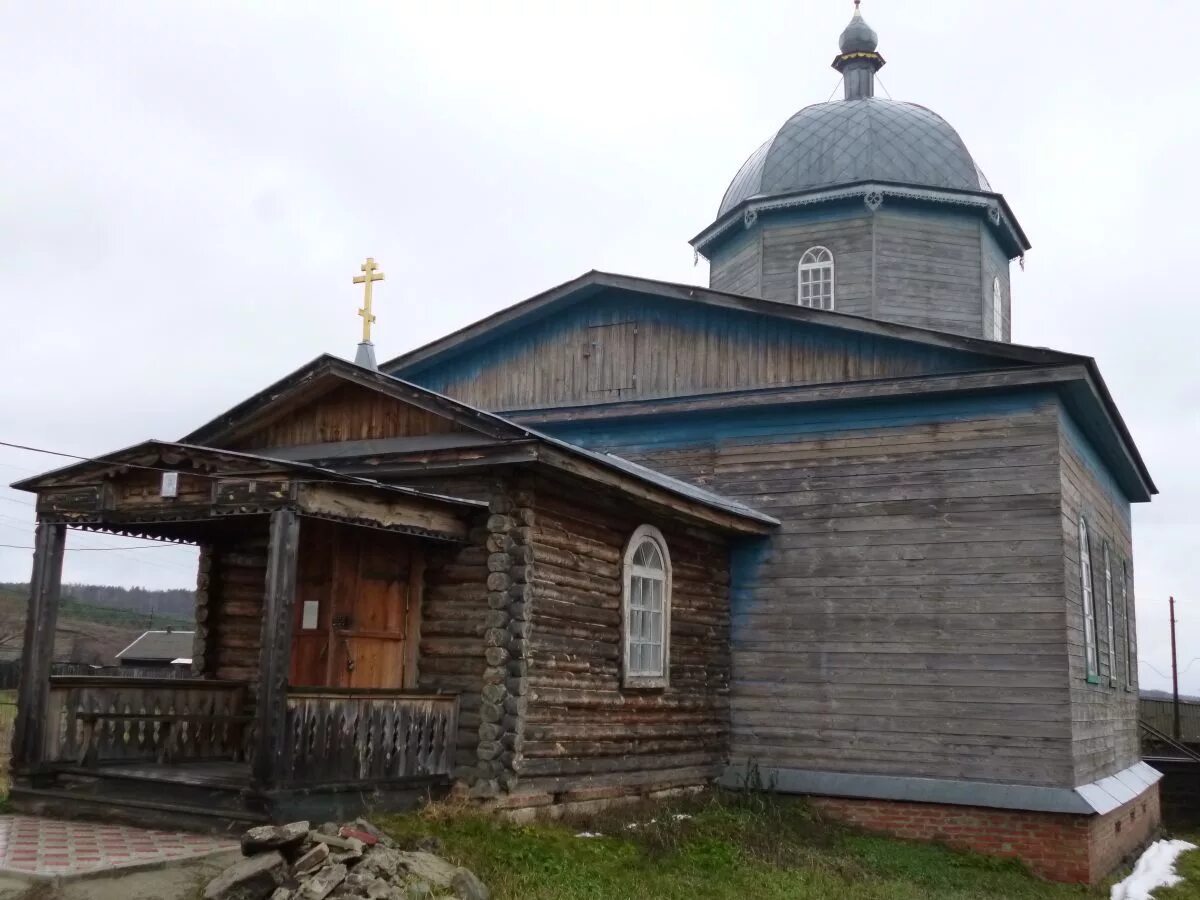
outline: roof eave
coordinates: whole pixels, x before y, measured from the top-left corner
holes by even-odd
[[[706,251],[725,238],[741,219],[746,228],[753,224],[759,214],[806,206],[860,199],[877,190],[886,201],[886,197],[932,203],[949,204],[976,208],[989,218],[989,225],[1007,239],[1011,259],[1020,256],[1032,248],[1029,240],[1003,195],[997,192],[940,187],[910,183],[873,180],[864,180],[773,195],[758,195],[747,198],[723,214],[689,241],[694,250],[708,258]],[[965,198],[975,198],[977,202],[969,202]]]

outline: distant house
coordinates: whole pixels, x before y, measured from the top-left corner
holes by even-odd
[[[191,667],[194,632],[169,629],[163,630],[150,630],[145,632],[132,643],[116,655],[120,665],[124,667]]]

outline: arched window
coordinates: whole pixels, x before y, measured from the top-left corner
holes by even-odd
[[[798,266],[798,301],[799,305],[828,310],[834,309],[834,256],[826,247],[818,246],[809,249],[802,256]]]
[[[1117,685],[1117,664],[1115,614],[1115,610],[1112,573],[1109,545],[1105,542],[1103,548],[1103,558],[1105,593],[1106,619],[1108,646],[1109,685]]]
[[[1081,588],[1084,622],[1084,647],[1086,659],[1086,674],[1089,681],[1097,681],[1099,666],[1097,625],[1094,602],[1093,581],[1088,530],[1086,520],[1081,516],[1078,523],[1079,535],[1079,557]]]
[[[1123,610],[1125,622],[1126,686],[1126,690],[1133,690],[1136,684],[1137,667],[1136,662],[1136,646],[1135,613],[1128,591],[1128,585],[1129,581],[1127,563],[1123,561],[1121,566],[1120,583]]]
[[[623,560],[623,684],[635,687],[665,687],[668,681],[671,589],[671,567],[667,547],[661,532],[652,526],[644,525],[634,531],[627,545]]]
[[[1003,341],[1003,312],[1002,289],[999,276],[993,278],[992,307],[992,339],[996,341]]]

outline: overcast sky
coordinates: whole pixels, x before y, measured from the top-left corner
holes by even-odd
[[[388,358],[592,268],[704,284],[708,275],[685,241],[711,221],[728,181],[747,155],[799,107],[826,100],[839,84],[830,66],[850,2],[725,2],[297,3],[28,3],[0,0],[0,439],[88,456],[152,437],[173,439],[324,351],[351,357],[360,328],[351,278],[363,257],[373,254],[388,277],[377,293],[379,356]],[[1165,597],[1180,599],[1182,664],[1200,655],[1200,563],[1195,510],[1200,507],[1196,261],[1200,87],[1186,36],[1200,33],[1200,7],[1193,3],[1098,0],[975,2],[865,0],[863,14],[880,34],[886,92],[934,108],[957,128],[995,188],[1005,194],[1034,244],[1023,273],[1014,267],[1014,340],[1095,355],[1163,494],[1134,512],[1142,686],[1164,686],[1169,664]],[[162,587],[194,585],[193,550],[69,552],[65,579]],[[0,544],[31,545],[33,513],[27,495],[0,489]],[[0,448],[3,483],[57,464],[51,457]],[[28,579],[30,551],[0,547],[0,580]],[[69,547],[131,547],[130,539],[72,535]],[[1199,661],[1183,675],[1184,688],[1200,693]]]

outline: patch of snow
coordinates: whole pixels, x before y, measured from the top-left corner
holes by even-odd
[[[585,831],[574,835],[578,838],[597,838],[603,836],[601,833]]]
[[[1159,887],[1171,887],[1184,880],[1174,872],[1174,865],[1179,855],[1188,850],[1196,849],[1196,845],[1182,840],[1160,840],[1152,844],[1139,859],[1132,873],[1125,879],[1112,887],[1110,900],[1152,900],[1151,893]]]
[[[687,820],[694,818],[690,815],[686,814],[674,814],[672,818],[676,821],[680,821]]]

